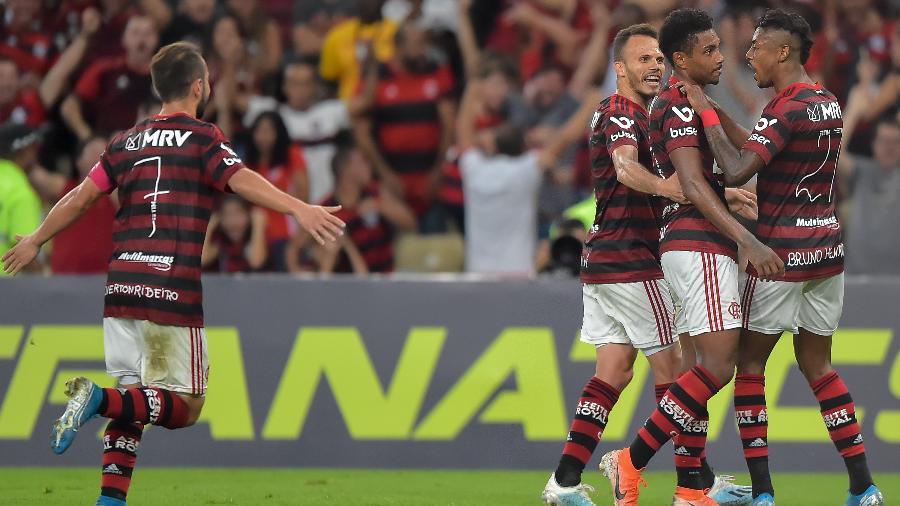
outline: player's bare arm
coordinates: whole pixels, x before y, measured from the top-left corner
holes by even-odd
[[[763,279],[774,279],[784,274],[784,263],[771,248],[764,245],[735,219],[727,207],[721,201],[704,177],[699,149],[691,147],[681,147],[671,152],[670,157],[675,167],[684,194],[700,211],[705,217],[725,235],[736,242],[740,248],[746,252],[748,258]],[[730,142],[723,135],[724,142],[730,144]]]
[[[725,131],[721,124],[707,124],[704,119],[704,130],[715,158],[725,175],[725,183],[729,186],[740,186],[746,183],[763,168],[765,164],[763,160],[753,152],[739,149]],[[709,111],[716,114],[707,96],[699,86],[685,82],[680,84],[693,109],[702,117]]]
[[[249,169],[243,168],[235,173],[229,180],[228,184],[233,191],[253,203],[293,216],[303,228],[307,230],[319,244],[323,244],[327,241],[335,241],[343,234],[345,223],[333,214],[341,209],[341,206],[325,207],[308,204],[281,191],[257,173]]]
[[[683,193],[677,176],[673,175],[668,178],[662,178],[653,174],[638,161],[638,151],[636,147],[629,145],[624,145],[615,149],[611,154],[612,159],[618,181],[631,189],[644,193],[662,196],[681,204],[689,203]]]
[[[17,243],[3,257],[4,271],[10,275],[15,275],[32,262],[37,256],[41,246],[73,223],[95,204],[104,194],[91,178],[86,178],[82,183],[62,197],[51,210],[38,228],[30,235],[16,237]]]

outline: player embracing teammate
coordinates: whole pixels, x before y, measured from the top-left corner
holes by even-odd
[[[686,296],[682,301],[691,334],[694,320],[710,324],[705,336],[718,335],[718,343],[695,336],[700,359],[697,367],[673,384],[630,447],[603,456],[618,506],[637,504],[641,471],[658,448],[673,435],[685,431],[685,423],[705,414],[706,401],[730,380],[736,365],[735,405],[744,452],[753,483],[753,505],[774,506],[774,493],[769,474],[764,374],[766,361],[783,331],[793,332],[797,362],[820,404],[822,416],[832,440],[845,461],[850,480],[848,506],[875,506],[883,504],[883,496],[871,480],[853,401],[846,387],[830,364],[831,337],[837,327],[843,303],[843,251],[840,225],[836,218],[833,187],[842,134],[841,112],[835,96],[810,79],[803,68],[812,45],[810,28],[801,16],[771,9],[760,20],[747,56],[760,88],[774,87],[777,94],[765,109],[753,132],[743,129],[713,105],[703,92],[704,85],[717,83],[723,61],[710,17],[701,11],[686,9],[671,12],[661,31],[660,46],[675,69],[675,77],[651,106],[651,135],[660,136],[653,153],[660,170],[670,161],[680,178],[685,194],[699,212],[679,224],[678,210],[671,213],[662,240],[662,265],[676,298]],[[747,182],[756,174],[759,214],[756,238],[724,214],[720,196],[708,192],[718,184],[740,185]],[[737,289],[735,265],[726,260],[727,270],[717,267],[733,250],[726,240],[736,241],[750,261],[739,304],[728,302]],[[696,312],[703,307],[690,301],[699,294],[706,298],[707,321]],[[715,239],[715,249],[707,251],[697,242]],[[742,328],[739,347],[731,329]],[[683,504],[709,504],[699,497]],[[724,303],[738,310],[722,312]]]

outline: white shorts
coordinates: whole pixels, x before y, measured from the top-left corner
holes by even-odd
[[[584,312],[581,341],[598,347],[608,344],[625,344],[630,345],[648,355],[667,349],[675,343],[673,320],[673,304],[667,283],[663,279],[657,280],[629,283],[595,284],[583,284]]]
[[[680,309],[675,317],[677,334],[689,333],[691,336],[741,327],[741,306],[739,301],[738,276],[738,269],[735,261],[728,256],[702,252],[686,251],[669,251],[662,254],[661,263],[665,277],[671,288],[674,301]]]
[[[209,371],[205,330],[201,328],[161,325],[145,320],[105,317],[103,321],[107,373],[118,379],[120,384],[139,384],[162,388],[180,393],[199,395],[205,394]]]
[[[743,323],[743,327],[749,330],[771,335],[779,335],[786,331],[795,334],[802,328],[819,335],[831,336],[837,328],[842,312],[844,292],[844,273],[829,277],[806,281],[764,281],[753,275],[742,275],[742,302],[745,309]]]

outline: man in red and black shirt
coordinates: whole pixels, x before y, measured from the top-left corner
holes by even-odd
[[[866,461],[864,444],[849,391],[831,365],[831,337],[838,326],[843,304],[843,244],[841,226],[836,215],[834,186],[843,128],[841,109],[836,96],[810,79],[803,67],[812,47],[811,28],[801,16],[771,9],[761,18],[746,56],[755,72],[754,76],[760,88],[774,88],[777,96],[767,105],[753,132],[744,131],[740,145],[727,135],[701,89],[690,85],[685,88],[696,111],[705,116],[706,136],[730,183],[741,184],[756,175],[759,204],[758,238],[777,252],[786,269],[775,281],[758,283],[766,275],[752,259],[743,293],[743,336],[735,393],[735,406],[755,496],[774,495],[768,468],[767,423],[764,383],[766,362],[783,331],[793,333],[797,362],[820,404],[822,416],[830,436],[846,464],[850,480],[848,505],[883,505],[883,497],[873,483]]]
[[[63,119],[81,142],[94,134],[109,135],[131,127],[137,118],[138,106],[152,96],[150,70],[150,62],[158,43],[158,33],[154,22],[147,16],[135,16],[130,19],[122,37],[122,46],[125,50],[125,55],[98,59],[88,67],[76,84],[74,91],[62,102],[61,111]]]
[[[703,11],[695,9],[679,9],[669,14],[660,30],[659,43],[662,52],[673,67],[674,76],[651,102],[649,126],[654,166],[662,177],[677,175],[688,204],[671,204],[665,209],[663,234],[660,241],[661,265],[676,304],[681,306],[675,325],[686,350],[695,349],[699,360],[661,395],[659,404],[629,447],[605,457],[618,504],[636,504],[641,472],[660,448],[675,435],[685,443],[677,445],[676,452],[685,459],[676,459],[678,484],[673,505],[717,505],[702,492],[708,486],[696,459],[702,458],[709,421],[706,406],[710,398],[733,378],[741,323],[738,289],[737,246],[741,245],[754,265],[765,267],[764,275],[771,276],[783,268],[774,252],[762,244],[732,216],[727,205],[720,172],[715,166],[712,153],[701,131],[700,119],[674,84],[679,80],[703,86],[718,83],[724,61],[711,17]]]
[[[8,123],[25,124],[32,128],[39,128],[46,122],[46,116],[44,106],[37,91],[31,88],[22,88],[19,69],[15,61],[0,55],[0,123]]]
[[[51,448],[60,455],[72,444],[77,430],[89,419],[98,415],[111,419],[104,438],[104,468],[98,505],[124,505],[144,424],[154,424],[173,429],[192,425],[199,418],[209,377],[200,280],[202,247],[216,193],[229,189],[256,204],[292,214],[321,244],[342,234],[344,223],[330,213],[340,210],[309,205],[278,190],[260,176],[243,165],[217,126],[197,120],[210,95],[207,65],[196,47],[183,42],[165,46],[154,56],[150,67],[154,87],[163,102],[162,111],[114,137],[86,180],[58,201],[36,232],[22,238],[3,258],[5,272],[14,275],[37,256],[40,246],[67,227],[108,192],[117,187],[121,206],[113,226],[113,253],[110,259],[104,311],[104,338],[108,373],[119,380],[120,389],[102,389],[84,377],[67,382],[70,400],[62,417],[54,424]],[[112,444],[122,438],[132,443],[126,446]]]
[[[33,0],[7,0],[4,11],[4,18],[0,24],[0,55],[13,60],[21,70],[23,74],[30,74],[39,79],[48,71],[54,58],[54,48],[52,36],[50,31],[42,29],[40,16],[41,8],[41,2]]]
[[[454,103],[449,95],[453,86],[453,79],[448,68],[428,59],[428,40],[425,32],[408,22],[398,30],[396,37],[397,52],[394,59],[379,66],[377,88],[373,105],[366,121],[356,121],[355,130],[358,143],[375,167],[378,177],[387,189],[403,196],[408,205],[421,217],[428,211],[436,192],[440,174],[453,133]]]

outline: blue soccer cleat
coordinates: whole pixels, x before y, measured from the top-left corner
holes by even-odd
[[[100,495],[95,505],[96,506],[126,506],[126,501],[114,498]]]
[[[562,487],[556,482],[555,475],[551,474],[551,476],[541,495],[545,505],[568,506],[596,506],[589,496],[594,490],[590,485],[582,483],[573,487]]]
[[[754,498],[753,497],[752,506],[774,506],[775,504],[774,498],[771,494],[767,493],[763,493],[758,496]]]
[[[845,503],[845,506],[884,506],[884,499],[882,494],[878,488],[873,484],[861,494],[857,495],[849,495]]]
[[[729,475],[716,475],[713,485],[707,494],[708,497],[714,500],[721,506],[747,506],[751,504],[752,499],[752,487],[738,485],[734,483],[734,477]]]
[[[74,440],[77,430],[83,426],[89,419],[97,415],[103,395],[102,391],[89,379],[82,377],[77,377],[66,382],[66,394],[69,398],[64,413],[53,425],[51,431],[51,447],[54,453],[61,454],[67,450]]]

